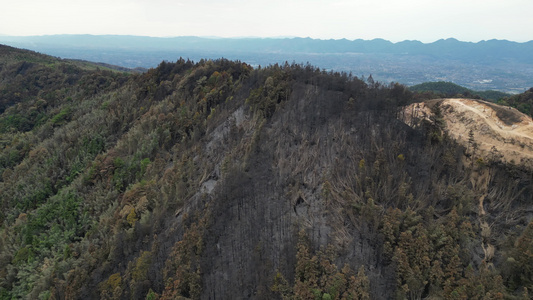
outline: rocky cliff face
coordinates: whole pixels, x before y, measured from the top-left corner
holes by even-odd
[[[443,127],[447,108],[413,128],[398,120],[412,96],[402,85],[383,85],[342,74],[322,72],[310,66],[289,65],[255,69],[241,63],[224,60],[193,62],[164,63],[144,74],[124,77],[108,71],[87,71],[71,89],[56,87],[28,95],[25,100],[7,108],[1,117],[3,134],[1,195],[3,211],[0,294],[4,297],[51,298],[174,299],[181,298],[204,299],[376,299],[438,297],[476,297],[525,296],[523,288],[531,288],[528,250],[531,246],[531,171],[528,166],[514,166],[502,161],[479,161]],[[43,66],[43,74],[59,70]],[[70,73],[82,72],[71,66]]]

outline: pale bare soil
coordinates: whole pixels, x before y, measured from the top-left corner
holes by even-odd
[[[469,154],[487,160],[501,160],[512,163],[529,165],[533,163],[533,119],[515,109],[479,100],[465,99],[440,99],[409,105],[404,110],[403,121],[409,125],[415,127],[420,125],[421,120],[431,120],[432,112],[431,108],[440,103],[442,118],[445,122],[445,131],[453,138],[466,147]],[[473,135],[474,145],[469,135],[471,131]]]

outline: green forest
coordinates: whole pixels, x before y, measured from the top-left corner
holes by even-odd
[[[522,94],[514,95],[500,99],[497,103],[501,105],[510,106],[516,108],[520,111],[533,117],[533,88],[530,89],[523,93]]]
[[[495,102],[503,98],[511,96],[510,94],[498,91],[491,90],[481,91],[475,91],[450,82],[438,81],[440,82],[426,82],[409,87],[410,91],[417,93],[417,98],[420,99],[454,97],[461,97],[475,99],[482,99]]]
[[[328,72],[307,64],[280,64],[254,68],[242,62],[223,59],[192,62],[181,57],[140,74],[86,62],[65,60],[0,45],[0,299],[530,299],[533,289],[533,169],[473,155],[446,135],[436,106],[436,117],[414,130],[397,119],[403,106],[425,98],[398,83],[386,84],[337,72]],[[529,110],[532,91],[505,98],[502,103]]]

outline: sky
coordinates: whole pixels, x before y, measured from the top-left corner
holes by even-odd
[[[396,42],[406,40],[418,40],[424,42],[432,42],[439,39],[452,37],[462,41],[476,42],[481,40],[500,39],[522,42],[533,40],[533,0],[319,0],[109,0],[2,0],[0,16],[0,35],[23,36],[61,34],[110,34],[166,37],[185,36],[250,37],[307,37],[323,39],[368,39],[381,38]]]

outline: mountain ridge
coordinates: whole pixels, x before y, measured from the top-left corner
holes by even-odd
[[[413,94],[402,84],[386,84],[341,73],[324,71],[309,64],[277,64],[259,68],[228,59],[165,62],[139,75],[100,69],[83,70],[70,61],[55,64],[30,60],[38,55],[17,49],[24,55],[0,65],[0,99],[9,106],[0,115],[0,298],[133,299],[288,299],[495,298],[526,298],[533,287],[533,261],[529,251],[533,246],[533,182],[529,165],[513,165],[500,160],[479,160],[446,133],[442,110],[434,105],[434,115],[414,129],[398,119],[404,107],[413,101]]]
[[[340,53],[349,52],[355,49],[362,51],[385,51],[385,53],[400,53],[414,45],[424,47],[429,50],[418,50],[425,54],[438,48],[458,49],[458,45],[465,47],[474,48],[478,46],[490,45],[494,47],[504,47],[514,46],[527,47],[524,51],[533,47],[533,41],[521,42],[494,39],[475,42],[468,42],[460,41],[454,38],[440,39],[433,42],[424,43],[416,40],[408,40],[393,42],[379,38],[369,40],[357,39],[352,40],[344,39],[315,39],[307,37],[279,38],[253,38],[249,37],[239,38],[210,38],[195,36],[161,37],[126,35],[92,35],[88,34],[82,35],[70,34],[65,35],[23,36],[6,36],[0,37],[0,41],[19,43],[36,43],[74,46],[75,43],[80,47],[94,46],[101,47],[129,47],[152,48],[155,43],[158,48],[173,47],[178,49],[183,43],[224,46],[233,43],[240,46],[245,42],[256,42],[257,46],[247,46],[246,51],[253,49],[261,52],[265,50],[263,47],[267,46],[266,50],[272,51],[279,50],[292,51],[299,50],[307,52],[305,46],[315,46],[311,52],[332,53],[330,49],[334,49]],[[279,45],[285,45],[282,50]]]

